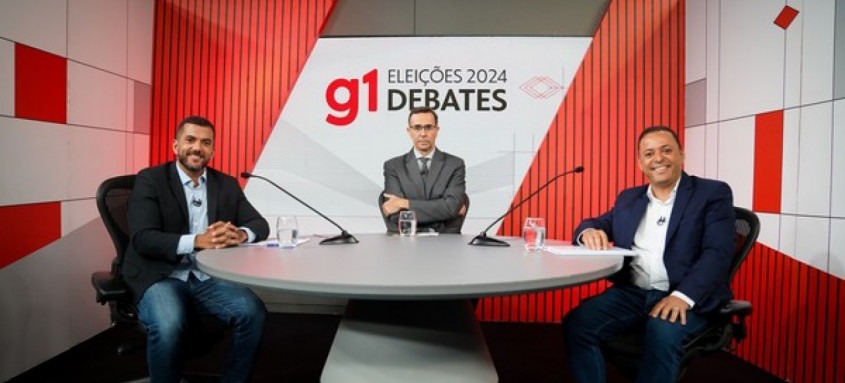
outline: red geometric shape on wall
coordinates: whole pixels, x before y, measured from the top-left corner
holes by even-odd
[[[67,88],[67,59],[21,44],[15,44],[15,117],[66,124],[67,106],[66,98]]]
[[[0,261],[0,269],[32,253],[38,249],[60,238],[61,234],[61,204],[57,202],[43,203],[0,207]]]
[[[774,23],[783,29],[787,29],[799,13],[799,11],[787,5],[786,5],[779,14],[774,21]]]
[[[755,119],[754,165],[753,198],[752,207],[753,211],[779,214],[781,210],[783,147],[783,109],[757,115]]]

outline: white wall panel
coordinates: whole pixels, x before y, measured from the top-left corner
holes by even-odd
[[[14,98],[14,87],[15,47],[14,43],[0,39],[0,115],[13,116],[15,107]]]
[[[800,124],[798,178],[798,205],[797,214],[802,215],[830,216],[830,206],[832,138],[832,102],[802,107]]]
[[[687,173],[701,176],[705,176],[706,166],[705,167],[706,151],[706,125],[686,128],[684,134],[684,146],[685,156],[684,169]]]
[[[718,156],[718,178],[728,183],[733,190],[734,204],[741,206],[751,206],[753,198],[754,150],[755,119],[751,117],[723,122],[719,125]]]
[[[721,17],[719,75],[720,86],[719,91],[719,119],[724,120],[783,108],[784,39],[784,31],[772,23],[784,4],[779,1],[761,0],[748,0],[744,1],[720,1]]]
[[[720,74],[720,37],[719,30],[721,21],[720,18],[720,2],[716,1],[708,1],[706,10],[707,14],[706,21],[706,82],[707,86],[706,107],[706,122],[714,122],[719,120]]]
[[[131,138],[132,156],[132,161],[127,163],[126,173],[136,173],[140,170],[149,166],[150,139],[149,135],[143,135],[133,134],[129,136]]]
[[[833,96],[833,79],[835,0],[814,0],[803,2],[798,21],[804,21],[800,24],[803,30],[802,54],[801,103],[805,105],[822,101],[830,101]]]
[[[127,88],[130,84],[129,80],[99,69],[73,62],[68,62],[68,124],[72,124],[125,131],[127,116]]]
[[[0,332],[4,350],[0,359],[0,381],[4,381],[67,350],[71,347],[109,328],[108,308],[95,302],[90,280],[92,270],[108,270],[114,251],[105,229],[99,221],[91,223],[0,270],[0,311],[3,321]],[[56,377],[56,381],[73,381],[76,377]]]
[[[779,251],[782,253],[794,258],[796,257],[797,225],[797,217],[792,215],[781,215]]]
[[[826,272],[828,272],[830,235],[830,218],[805,217],[799,216],[796,223],[796,241],[795,258],[809,265]]]
[[[719,162],[718,152],[719,150],[719,123],[714,123],[706,125],[705,172],[704,176],[710,178],[718,178]]]
[[[130,0],[128,3],[128,40],[127,44],[128,60],[128,77],[147,84],[151,84],[152,67],[154,11],[155,5],[153,0]]]
[[[700,80],[706,77],[707,41],[706,33],[707,17],[707,0],[687,0],[685,4],[686,13],[685,18],[686,39],[685,52],[686,57],[685,66],[685,80],[687,84]]]
[[[126,167],[124,151],[126,147],[126,133],[107,130],[76,127],[69,127],[69,154],[68,161],[69,173],[65,176],[66,182],[66,192],[69,198],[75,199],[93,197],[96,189],[102,180],[115,175],[124,174]]]
[[[111,0],[70,0],[68,4],[68,58],[102,69],[125,76],[127,72],[127,20],[128,6],[126,0],[117,1]]]
[[[67,55],[66,35],[67,25],[67,2],[52,0],[5,0],[0,5],[0,37],[26,45],[64,57]]]
[[[835,217],[845,218],[845,100],[836,100],[833,105],[834,113],[832,145],[832,170],[831,181],[832,185],[831,190],[831,215]]]
[[[768,213],[756,212],[761,224],[760,234],[757,241],[764,245],[776,250],[780,248],[781,223],[780,225],[781,215]]]
[[[50,123],[6,117],[0,117],[0,127],[2,127],[2,139],[0,139],[0,164],[0,179],[6,180],[0,188],[0,205],[11,205],[63,200],[65,196],[64,181],[67,177],[69,167],[67,161],[69,156],[68,147],[69,134],[67,126]]]
[[[99,220],[99,215],[96,207],[96,203],[94,198],[95,190],[91,191],[91,198],[78,200],[64,201],[61,204],[61,235],[65,236],[78,229],[88,224],[94,220]]]
[[[828,272],[841,279],[845,279],[845,219],[831,219],[831,238],[829,254],[829,270]]]
[[[799,14],[789,27],[784,31],[785,45],[784,70],[784,108],[789,108],[796,107],[801,105],[802,69],[802,48],[804,31],[802,27],[803,19],[803,12],[799,12]],[[789,5],[799,10],[803,8],[800,0],[791,2]],[[773,24],[776,28],[781,29],[780,27]]]
[[[799,148],[800,122],[801,109],[788,109],[784,111],[782,174],[781,213],[795,214],[798,209],[798,188]]]

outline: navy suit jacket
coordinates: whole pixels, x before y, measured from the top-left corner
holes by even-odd
[[[464,161],[460,158],[437,149],[429,165],[429,172],[424,190],[418,162],[413,149],[406,154],[392,158],[384,163],[384,192],[408,199],[410,204],[410,210],[415,211],[419,229],[430,228],[441,233],[459,233],[464,219],[458,215],[462,206],[468,202],[465,192],[465,178],[466,170]],[[385,218],[390,232],[397,232],[398,213]]]
[[[705,313],[718,308],[732,297],[729,287],[728,275],[735,248],[735,216],[731,189],[725,182],[700,178],[683,173],[678,188],[668,228],[663,260],[668,273],[670,292],[677,290],[696,302],[693,311]],[[573,238],[577,238],[582,231],[588,228],[600,229],[606,232],[609,238],[616,246],[631,249],[635,234],[649,202],[646,194],[648,185],[625,189],[620,193],[613,208],[608,212],[596,218],[584,220],[576,229]],[[630,267],[626,266],[611,278],[615,283],[631,283]]]
[[[155,282],[168,277],[184,256],[177,253],[178,243],[182,235],[190,233],[186,196],[173,161],[165,164],[145,169],[138,173],[128,204],[128,218],[130,242],[125,254],[122,275],[132,291],[136,301],[140,299],[147,288]],[[248,227],[256,236],[255,241],[266,239],[269,234],[269,227],[266,221],[248,201],[236,179],[213,169],[207,167],[207,196],[209,224],[219,221],[228,221],[238,227]]]

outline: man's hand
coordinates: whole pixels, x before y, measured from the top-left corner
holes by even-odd
[[[678,297],[671,295],[669,295],[658,302],[652,309],[649,315],[654,318],[659,318],[663,320],[667,320],[671,323],[674,323],[679,318],[682,325],[686,325],[686,314],[690,306],[685,301]]]
[[[229,222],[218,221],[209,226],[205,233],[196,236],[195,243],[195,248],[202,249],[217,249],[231,246],[235,246],[245,241],[248,237],[246,233]]]
[[[587,229],[581,233],[580,243],[592,250],[605,250],[609,249],[609,242],[607,234],[603,230],[593,229]]]
[[[387,216],[391,215],[401,210],[409,208],[409,203],[407,199],[396,196],[388,193],[383,193],[386,200],[381,207],[382,211],[386,217]]]

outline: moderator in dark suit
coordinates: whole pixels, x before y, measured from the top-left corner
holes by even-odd
[[[418,230],[425,229],[432,229],[441,233],[460,233],[461,226],[463,219],[459,213],[462,207],[466,204],[465,183],[466,171],[464,161],[458,157],[439,150],[435,150],[429,167],[429,171],[424,188],[419,163],[413,149],[406,154],[392,158],[384,163],[384,193],[409,199],[410,209],[416,213],[418,224]],[[393,214],[387,217],[389,231],[397,232],[398,214]]]
[[[137,301],[151,284],[168,277],[180,261],[184,255],[177,254],[177,245],[182,235],[190,233],[186,197],[179,179],[174,161],[139,171],[129,203],[129,214],[130,244],[125,255],[123,275]],[[268,223],[247,200],[236,179],[211,168],[207,168],[208,222],[228,221],[238,227],[248,227],[256,236],[256,240],[266,239],[270,233]]]

